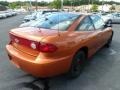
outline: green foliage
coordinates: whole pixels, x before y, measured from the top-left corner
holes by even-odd
[[[120,2],[110,1],[104,1],[104,4],[114,5],[112,4],[120,5]]]
[[[12,9],[19,8],[23,5],[24,5],[22,2],[18,1],[17,2],[13,2],[9,3],[8,7]]]
[[[64,0],[64,5],[68,6],[69,5],[71,4],[70,0]]]
[[[42,1],[38,3],[38,6],[47,6],[49,4],[47,2],[43,1]]]
[[[64,5],[69,6],[71,5],[71,2],[73,6],[86,5],[94,3],[99,5],[100,4],[102,3],[98,0],[64,0]]]
[[[93,4],[91,8],[91,11],[96,12],[98,11],[98,5],[94,4]]]
[[[79,6],[80,5],[82,0],[68,0],[64,0],[64,5],[69,6],[73,5],[74,6]],[[83,0],[84,1],[86,0]]]
[[[54,1],[50,3],[50,5],[52,8],[59,9],[61,8],[61,0],[54,0]]]
[[[101,5],[102,4],[102,0],[63,0],[63,4],[66,6],[72,6],[70,5],[76,6],[83,5],[94,4]],[[11,8],[21,7],[19,6],[25,6],[27,2],[29,5],[30,3],[30,2],[26,0],[26,1],[23,2],[19,0],[19,1],[9,3],[9,2],[4,1],[0,1],[0,5],[12,7]],[[49,4],[49,7],[53,7],[57,9],[60,9],[61,7],[61,0],[54,0],[54,1],[49,3],[42,0],[41,2],[38,2],[38,6],[48,6]],[[120,3],[119,2],[111,1],[106,1],[104,0],[104,4],[108,4],[113,5],[113,4],[120,5]],[[36,4],[35,0],[31,2],[32,6],[35,6]]]
[[[14,9],[18,6],[17,5],[16,3],[9,3],[9,8]]]
[[[9,3],[5,1],[0,1],[0,5],[7,6],[9,5]]]
[[[0,5],[0,11],[3,11],[7,9],[7,7],[2,5]]]
[[[40,6],[47,6],[48,4],[48,2],[42,1],[37,3],[39,7]],[[35,3],[37,2],[33,1],[31,2],[32,6],[35,6],[37,4]],[[26,3],[31,3],[27,1],[28,2],[23,2]]]

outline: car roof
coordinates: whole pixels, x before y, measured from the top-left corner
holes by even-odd
[[[62,15],[68,15],[66,16],[75,15],[80,15],[80,14],[69,12],[56,12],[51,14]]]

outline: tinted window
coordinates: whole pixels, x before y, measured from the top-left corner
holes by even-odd
[[[77,29],[77,31],[87,30],[88,31],[94,30],[94,26],[92,22],[91,23],[91,19],[87,16],[84,20],[83,18],[83,21],[81,21]]]
[[[116,17],[120,17],[120,14],[115,14]]]
[[[77,17],[78,19],[79,15],[66,13],[55,13],[57,14],[52,14],[45,17],[44,19],[40,20],[40,22],[30,25],[33,27],[36,27],[50,29],[55,29],[66,30],[72,23],[73,21],[74,23],[74,19],[75,21]]]
[[[68,20],[65,20],[61,22],[60,21],[57,25],[56,23],[53,27],[50,28],[52,29],[56,29],[65,30],[73,23],[76,18],[77,17],[74,17]]]
[[[92,20],[95,27],[95,29],[102,29],[103,28],[105,24],[103,20],[97,15],[94,15],[90,16]]]
[[[120,14],[118,14],[118,17],[120,17]]]

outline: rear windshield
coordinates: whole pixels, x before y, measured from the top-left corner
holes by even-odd
[[[47,17],[40,19],[42,20],[39,20],[29,26],[34,27],[49,29],[54,29],[59,30],[57,29],[62,30],[66,30],[77,18],[81,15],[66,13],[55,13],[57,14],[53,14],[46,16]]]

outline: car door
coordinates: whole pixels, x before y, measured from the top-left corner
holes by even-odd
[[[114,16],[113,21],[115,23],[120,23],[120,14],[119,13],[115,13],[114,15],[113,13],[113,18]]]
[[[97,41],[98,45],[98,49],[102,47],[104,44],[105,46],[105,44],[109,38],[110,36],[110,28],[106,28],[105,25],[104,20],[103,22],[102,18],[97,15],[92,15],[90,16],[92,20],[95,27],[95,32],[97,36],[96,37],[96,38],[98,42]]]
[[[94,25],[95,29],[96,36],[97,42],[98,48],[97,46],[98,49],[102,47],[104,45],[105,41],[104,31],[103,31],[105,24],[103,20],[102,20],[100,16],[96,15],[91,15],[90,17]]]
[[[78,39],[79,37],[82,38],[82,34],[84,38],[82,44],[82,45],[87,46],[89,50],[88,55],[90,56],[96,52],[99,44],[100,42],[98,39],[97,34],[100,32],[96,32],[93,24],[92,21],[89,16],[86,16],[80,23],[77,27],[76,30],[77,35],[78,33]],[[78,40],[79,42],[79,39]]]

